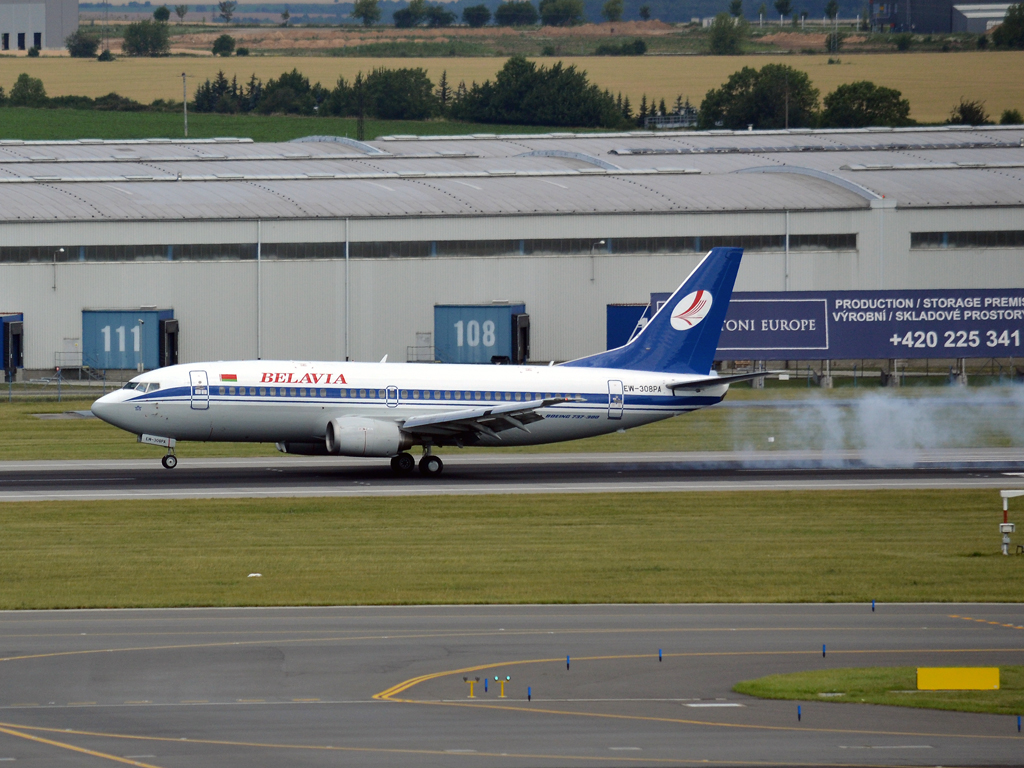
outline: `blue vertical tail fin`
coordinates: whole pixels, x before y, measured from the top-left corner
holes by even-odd
[[[713,248],[639,334],[624,346],[565,363],[566,366],[640,370],[673,373],[707,375],[711,369],[743,252],[743,248]]]

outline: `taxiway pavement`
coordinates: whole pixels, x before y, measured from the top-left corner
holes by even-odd
[[[286,456],[267,458],[210,459],[181,458],[175,470],[164,470],[157,459],[135,460],[0,462],[0,501],[297,497],[453,495],[622,492],[919,489],[993,488],[1024,487],[1024,454],[1018,449],[927,450],[890,457],[858,451],[825,452],[813,451],[570,454],[566,453],[499,454],[495,453],[443,454],[445,470],[441,478],[427,479],[418,474],[395,476],[384,459],[321,458]]]
[[[732,765],[1020,765],[1024,746],[1013,717],[813,701],[798,702],[757,700],[731,692],[735,682],[773,673],[855,666],[998,666],[1024,663],[1024,623],[1019,605],[863,605],[719,605],[382,607],[0,612],[0,759],[49,766],[131,765],[164,768],[294,766],[669,766],[708,762]],[[502,699],[493,679],[509,677]]]

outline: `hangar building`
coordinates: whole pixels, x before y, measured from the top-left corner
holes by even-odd
[[[988,0],[897,0],[869,0],[869,15],[873,29],[881,31],[912,32],[922,34],[961,32],[983,33],[1002,22],[1012,2],[993,3]]]
[[[25,51],[33,47],[41,49],[60,49],[64,47],[65,38],[77,30],[79,25],[79,11],[78,0],[0,0],[0,51]]]
[[[98,340],[82,338],[90,310],[145,310],[178,322],[179,361],[250,358],[406,360],[430,340],[436,305],[509,303],[524,306],[532,321],[532,360],[565,360],[604,349],[606,305],[646,301],[652,292],[673,290],[713,245],[741,245],[747,250],[736,288],[741,291],[1024,287],[1024,128],[987,126],[827,131],[682,132],[429,137],[393,136],[366,143],[331,136],[264,145],[241,139],[35,142],[0,141],[0,310],[24,314],[24,367],[37,370],[73,365],[75,354]]]

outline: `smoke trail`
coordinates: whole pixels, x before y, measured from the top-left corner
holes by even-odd
[[[1000,386],[981,389],[953,389],[923,394],[885,390],[845,399],[815,394],[804,400],[766,402],[763,408],[749,400],[730,414],[734,451],[762,451],[768,448],[815,451],[822,455],[813,465],[844,466],[851,462],[851,450],[858,453],[857,460],[869,466],[895,468],[912,466],[925,450],[1024,447],[1024,386]],[[772,444],[767,443],[768,435],[776,438]]]

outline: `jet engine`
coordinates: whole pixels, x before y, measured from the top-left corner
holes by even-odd
[[[412,438],[394,423],[380,420],[356,417],[341,417],[329,421],[326,430],[326,449],[330,454],[360,457],[393,457],[413,445]]]

